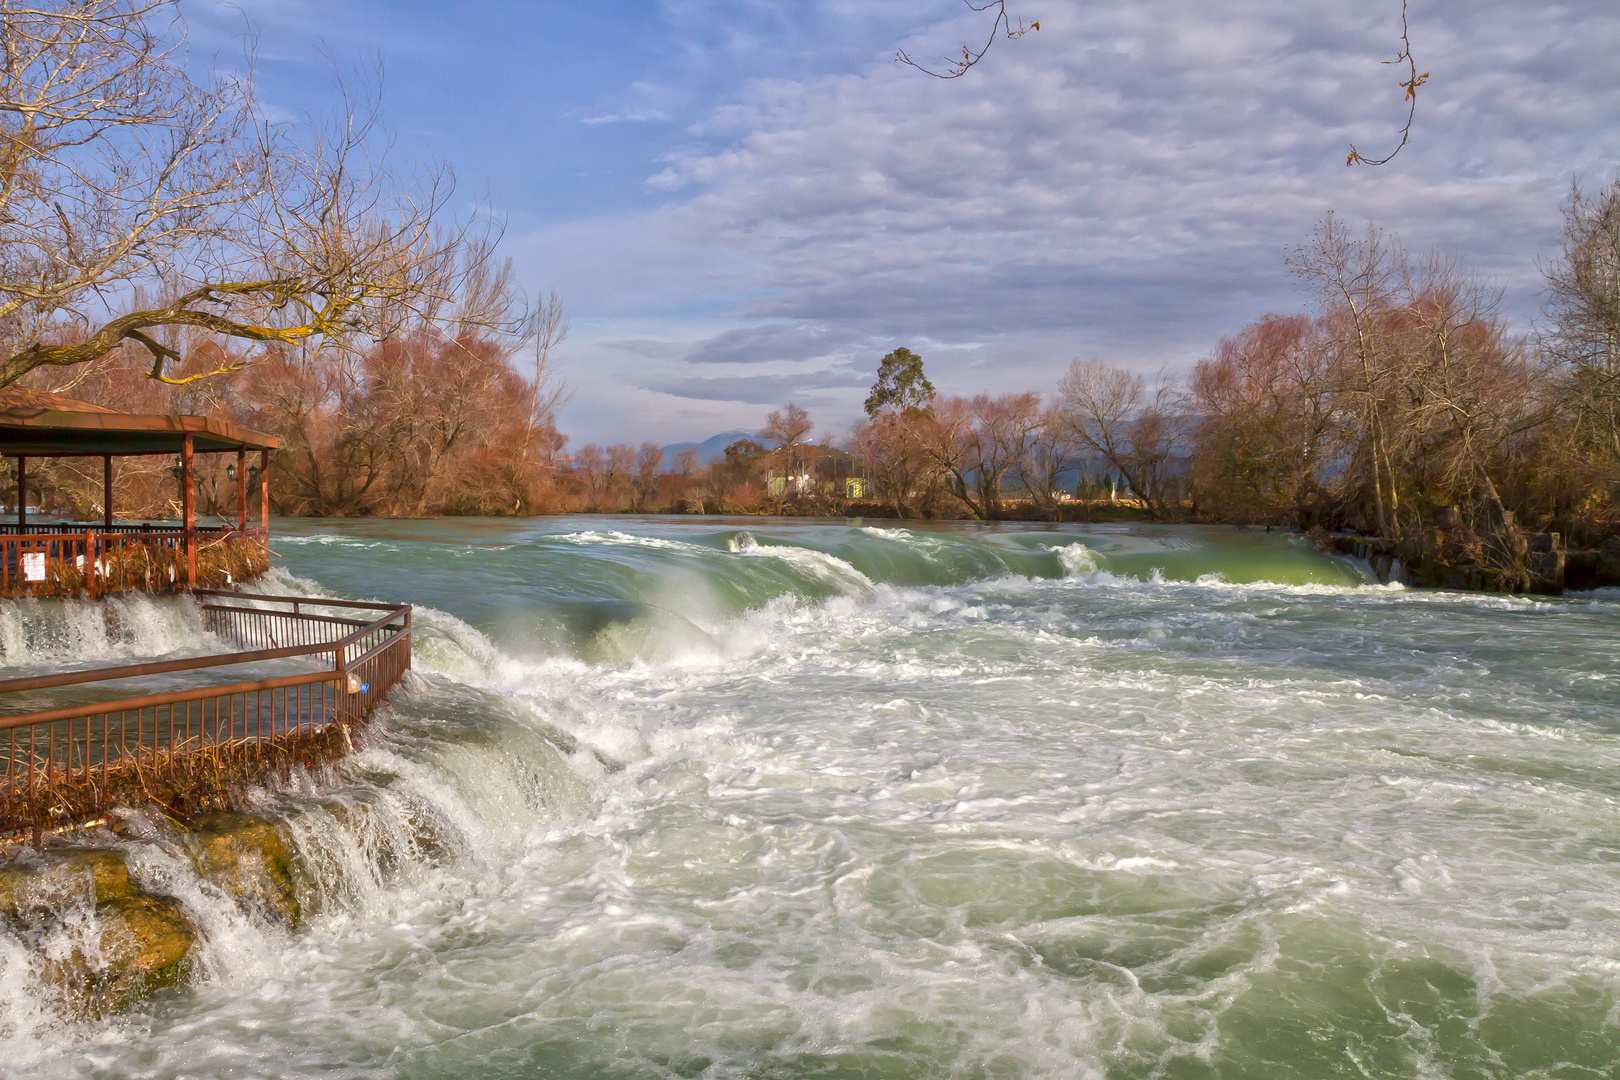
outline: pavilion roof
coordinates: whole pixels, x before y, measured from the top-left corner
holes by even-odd
[[[205,453],[238,450],[270,450],[278,447],[276,438],[211,416],[133,414],[38,390],[8,386],[0,388],[0,455],[74,456],[178,454],[185,434],[192,434],[194,452]]]

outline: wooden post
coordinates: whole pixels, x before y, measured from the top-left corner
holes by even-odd
[[[91,531],[87,531],[84,536],[85,546],[85,574],[86,586],[89,597],[93,599],[97,596],[96,585],[96,568],[95,534]]]
[[[107,531],[111,531],[114,520],[112,459],[111,455],[104,455],[104,525]]]
[[[236,462],[238,505],[238,533],[245,533],[247,497],[246,454],[245,447],[239,447]]]
[[[261,539],[265,546],[268,558],[268,528],[269,508],[268,499],[269,481],[269,450],[262,450],[260,466],[261,483]]]
[[[187,578],[188,588],[195,589],[197,582],[197,560],[195,526],[193,453],[193,436],[189,431],[183,435],[181,455],[182,465],[184,537],[187,563]]]
[[[20,533],[25,532],[26,528],[26,456],[19,455],[17,459],[18,524]]]

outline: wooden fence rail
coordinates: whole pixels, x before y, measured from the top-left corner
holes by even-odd
[[[158,804],[179,817],[225,803],[233,791],[293,764],[334,758],[352,748],[352,730],[365,720],[410,667],[410,606],[310,598],[300,599],[198,589],[198,596],[234,601],[202,604],[209,630],[233,644],[256,647],[226,654],[0,680],[0,694],[78,685],[268,660],[306,658],[321,665],[316,671],[61,707],[0,718],[0,836],[32,833],[37,844],[43,831],[92,820],[118,805]],[[368,620],[315,614],[308,607],[358,611],[376,616]]]

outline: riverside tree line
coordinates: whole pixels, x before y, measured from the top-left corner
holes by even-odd
[[[1266,315],[1223,340],[1181,380],[1153,379],[1100,361],[1075,361],[1052,391],[939,395],[917,355],[901,347],[883,358],[861,422],[843,436],[816,435],[811,417],[795,404],[769,414],[762,429],[705,466],[691,450],[668,457],[657,444],[567,447],[553,414],[562,394],[550,354],[568,330],[555,295],[519,320],[509,270],[485,260],[464,273],[454,303],[463,320],[407,326],[364,351],[267,346],[231,354],[218,335],[186,328],[171,333],[175,382],[152,380],[139,353],[126,345],[74,370],[70,393],[130,410],[214,412],[279,436],[277,509],[319,515],[519,514],[569,512],[704,512],[1087,520],[1098,515],[1353,530],[1395,541],[1422,533],[1442,512],[1481,529],[1494,508],[1510,510],[1524,526],[1594,547],[1615,533],[1620,488],[1620,183],[1591,196],[1575,192],[1566,205],[1562,252],[1547,268],[1543,321],[1533,332],[1515,332],[1497,311],[1497,295],[1455,262],[1435,254],[1414,256],[1372,231],[1352,235],[1330,218],[1289,259],[1318,300],[1310,313]],[[55,479],[64,496],[90,501],[99,490],[93,474],[74,483],[61,464]],[[149,467],[155,511],[174,494],[162,461]],[[216,478],[221,507],[231,490]]]
[[[1593,195],[1573,192],[1565,206],[1562,250],[1546,269],[1543,318],[1530,332],[1515,332],[1498,312],[1498,294],[1447,256],[1411,254],[1373,230],[1353,235],[1331,217],[1289,257],[1290,268],[1316,295],[1312,312],[1266,316],[1225,338],[1182,379],[1149,380],[1119,365],[1076,361],[1052,391],[940,396],[924,374],[921,358],[902,347],[883,359],[862,421],[835,447],[830,436],[811,446],[809,417],[794,407],[771,415],[758,440],[741,440],[709,471],[681,462],[657,485],[658,448],[586,448],[573,471],[574,508],[621,509],[699,505],[709,510],[885,513],[898,517],[1079,518],[1122,509],[1158,521],[1203,521],[1354,530],[1399,543],[1445,519],[1456,534],[1488,531],[1504,511],[1532,532],[1558,531],[1577,545],[1594,546],[1614,535],[1620,511],[1620,189],[1618,182]],[[838,482],[851,474],[864,480],[859,497]],[[771,476],[811,478],[809,483],[770,485]]]

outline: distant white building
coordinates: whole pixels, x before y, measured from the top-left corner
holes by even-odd
[[[788,494],[801,495],[810,493],[815,488],[811,474],[807,473],[779,475],[772,473],[767,474],[767,486],[769,494],[774,497],[781,497]]]

